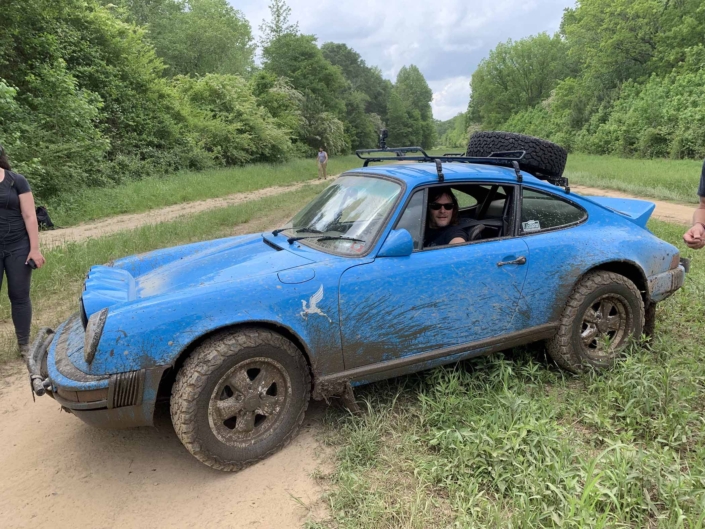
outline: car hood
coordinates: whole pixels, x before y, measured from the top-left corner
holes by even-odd
[[[252,278],[310,264],[312,260],[265,241],[261,235],[255,235],[226,240],[194,251],[185,246],[183,255],[138,277],[133,277],[127,270],[105,266],[92,266],[86,281],[83,296],[83,305],[86,317],[102,309],[119,303],[156,296],[174,291]]]

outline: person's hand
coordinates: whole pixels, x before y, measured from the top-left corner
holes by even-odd
[[[46,261],[42,254],[39,250],[31,250],[29,253],[25,262],[26,265],[31,258],[39,269],[44,265]]]
[[[686,245],[691,248],[696,249],[702,249],[705,245],[705,226],[701,223],[696,223],[684,234],[683,239]]]

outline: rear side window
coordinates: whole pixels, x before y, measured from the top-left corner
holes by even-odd
[[[574,205],[544,193],[524,188],[522,195],[521,222],[521,233],[526,234],[569,226],[583,221],[587,216],[584,210]]]

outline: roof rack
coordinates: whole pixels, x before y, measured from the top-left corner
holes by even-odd
[[[464,156],[464,153],[449,153],[442,156],[432,156],[426,153],[423,148],[417,146],[407,147],[376,149],[356,150],[356,155],[364,161],[363,166],[367,167],[370,163],[376,163],[395,160],[402,161],[435,162],[440,181],[444,181],[441,167],[441,163],[446,162],[483,164],[513,168],[520,182],[522,178],[519,169],[519,161],[525,156],[525,151],[493,152],[487,157],[472,157]],[[386,156],[368,156],[382,152]],[[421,153],[416,156],[407,156],[407,153]]]
[[[375,149],[356,150],[356,155],[364,161],[363,167],[367,167],[371,163],[378,163],[388,161],[402,161],[435,162],[440,182],[445,179],[440,165],[444,162],[481,164],[506,167],[514,169],[518,182],[522,182],[520,163],[527,151],[512,151],[492,152],[488,157],[473,157],[465,156],[465,153],[447,153],[441,156],[432,156],[426,153],[423,148],[416,146],[410,147],[395,147]],[[564,187],[566,192],[570,192],[568,179],[564,177],[551,177],[538,173],[527,171],[534,176],[557,186]],[[382,156],[369,156],[375,154],[385,154]],[[414,156],[408,156],[407,153],[418,154]]]

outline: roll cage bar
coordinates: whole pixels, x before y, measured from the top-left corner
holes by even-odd
[[[371,163],[378,163],[386,161],[407,161],[430,162],[435,163],[440,183],[444,181],[444,176],[442,170],[442,163],[468,163],[499,166],[513,168],[519,183],[523,181],[520,164],[527,151],[514,151],[492,152],[488,157],[473,157],[465,156],[465,153],[447,153],[441,156],[432,156],[426,153],[423,148],[416,146],[409,147],[398,147],[356,150],[356,155],[364,162],[362,167],[366,167]],[[566,192],[570,192],[568,179],[564,177],[552,177],[528,171],[534,176],[557,186],[564,187]],[[414,156],[407,156],[407,153],[418,154]],[[375,154],[386,154],[383,156],[372,156]]]

